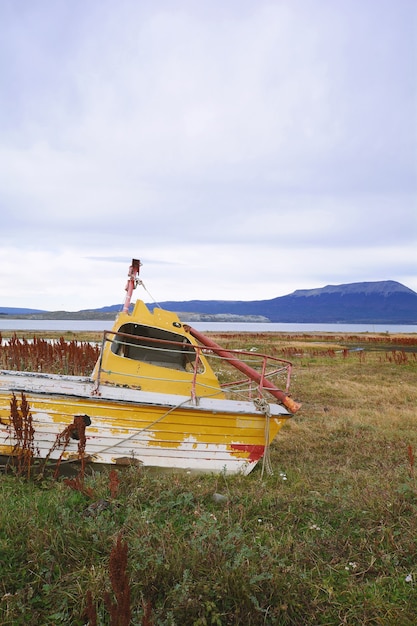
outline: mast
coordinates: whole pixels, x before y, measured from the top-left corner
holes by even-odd
[[[125,299],[123,309],[123,313],[128,313],[131,301],[133,291],[137,286],[139,282],[139,277],[138,279],[141,264],[140,260],[136,259],[132,259],[132,263],[129,268],[128,279],[125,289],[127,293]]]

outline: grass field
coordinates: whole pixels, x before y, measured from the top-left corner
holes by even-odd
[[[417,611],[417,468],[413,459],[417,449],[417,336],[241,334],[210,335],[226,348],[257,349],[294,361],[292,396],[304,406],[282,429],[271,450],[273,474],[261,473],[260,468],[245,478],[150,471],[135,468],[87,473],[82,489],[64,477],[29,480],[9,473],[0,475],[0,623],[4,625],[180,625],[346,625],[415,626]]]

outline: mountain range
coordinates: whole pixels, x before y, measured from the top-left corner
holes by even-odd
[[[291,294],[267,300],[243,301],[210,300],[168,301],[158,303],[162,308],[178,312],[183,321],[197,321],[201,319],[229,319],[233,321],[246,317],[248,321],[259,321],[305,323],[360,323],[383,324],[417,324],[417,293],[397,281],[386,281],[354,283],[339,285],[329,285],[322,288],[295,291]],[[96,309],[73,312],[57,311],[51,312],[34,309],[24,309],[0,307],[0,315],[11,317],[42,319],[111,319],[122,307],[121,303]],[[159,305],[147,304],[151,309]]]
[[[328,286],[309,290],[298,290],[288,295],[267,300],[251,301],[212,301],[162,302],[160,307],[180,312],[197,312],[201,314],[235,314],[249,316],[264,316],[271,322],[316,323],[388,323],[417,324],[417,293],[396,281],[381,281],[379,282],[367,282]]]

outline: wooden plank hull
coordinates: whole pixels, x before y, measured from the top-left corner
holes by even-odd
[[[204,398],[194,400],[190,397],[158,393],[101,385],[98,394],[93,380],[88,378],[2,371],[0,375],[0,455],[7,456],[16,453],[17,440],[10,419],[10,401],[14,394],[19,404],[22,392],[28,402],[33,422],[34,432],[33,447],[36,457],[67,460],[79,458],[79,441],[70,437],[64,445],[56,446],[57,438],[74,420],[76,415],[87,415],[91,423],[85,428],[86,442],[85,453],[92,462],[103,464],[124,464],[132,461],[149,467],[170,468],[204,472],[249,473],[263,456],[265,449],[275,437],[287,418],[292,417],[284,407],[274,404],[258,408],[254,402]]]

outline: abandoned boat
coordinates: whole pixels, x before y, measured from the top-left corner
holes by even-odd
[[[79,460],[103,464],[139,464],[150,467],[248,474],[260,460],[267,458],[270,445],[285,421],[301,406],[288,395],[291,370],[290,362],[249,351],[226,350],[201,333],[180,321],[178,315],[156,306],[153,311],[140,299],[131,305],[132,291],[143,282],[139,279],[140,261],[133,259],[129,271],[124,305],[111,330],[104,332],[100,356],[91,377],[57,375],[35,372],[0,370],[0,454],[3,459],[24,455],[55,462]]]

